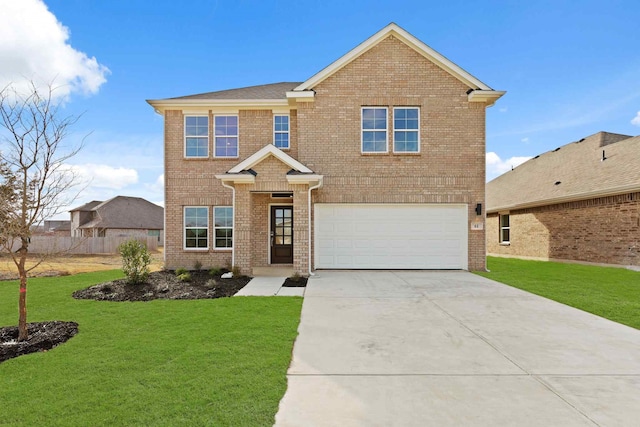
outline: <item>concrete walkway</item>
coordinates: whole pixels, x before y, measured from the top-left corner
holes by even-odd
[[[638,426],[640,422],[640,331],[465,272],[336,272],[322,272],[308,281],[299,330],[288,375],[288,387],[276,417],[276,426],[342,426]]]
[[[305,288],[283,287],[282,286],[286,279],[285,277],[254,277],[247,285],[234,295],[237,296],[304,296]]]

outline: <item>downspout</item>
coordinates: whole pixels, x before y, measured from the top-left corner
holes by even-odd
[[[312,254],[311,256],[312,250],[312,237],[311,214],[311,209],[312,205],[311,200],[311,191],[320,188],[322,185],[322,180],[321,178],[315,186],[310,186],[308,192],[308,270],[309,276],[313,276],[316,274],[312,272]]]
[[[232,225],[232,230],[233,234],[232,241],[232,260],[231,264],[232,268],[235,267],[235,240],[236,242],[235,235],[235,218],[236,214],[235,203],[235,187],[227,185],[224,181],[220,180],[223,187],[228,188],[232,190],[232,206],[233,210]]]

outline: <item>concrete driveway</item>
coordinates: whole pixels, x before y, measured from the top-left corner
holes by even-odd
[[[320,273],[309,281],[304,300],[301,322],[288,375],[288,387],[276,417],[276,426],[368,426],[636,426],[640,425],[640,331],[465,272],[367,271],[333,271]]]

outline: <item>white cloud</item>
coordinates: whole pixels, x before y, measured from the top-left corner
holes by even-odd
[[[505,160],[502,160],[497,153],[493,152],[486,152],[486,158],[487,180],[490,180],[516,167],[532,158],[529,156],[515,156]]]
[[[525,144],[529,142],[529,138],[527,137],[524,138],[523,139],[522,137],[521,142],[525,143]]]
[[[121,189],[129,185],[138,183],[138,172],[134,169],[120,167],[116,168],[107,165],[99,164],[84,164],[82,165],[70,165],[70,168],[79,176],[79,180],[89,187],[116,189]]]
[[[0,89],[11,84],[15,89],[21,92],[29,89],[29,81],[33,81],[39,89],[48,84],[53,84],[56,89],[54,96],[64,100],[73,92],[78,92],[93,95],[106,80],[106,76],[109,72],[108,68],[98,63],[95,57],[89,57],[84,53],[75,49],[68,43],[69,29],[62,25],[41,0],[21,0],[19,1],[3,1],[0,17],[0,62],[3,66],[0,70]]]
[[[508,111],[508,107],[501,107],[503,108],[499,108],[499,112],[504,113]]]
[[[640,111],[638,111],[636,115],[630,122],[632,124],[636,126],[640,126]]]

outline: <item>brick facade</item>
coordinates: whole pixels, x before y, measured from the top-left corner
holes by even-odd
[[[285,152],[324,178],[322,188],[312,191],[312,203],[438,203],[467,205],[469,222],[482,222],[484,218],[475,214],[475,205],[485,201],[485,103],[469,101],[467,93],[469,87],[396,37],[390,35],[314,87],[315,95],[313,102],[290,103],[290,148]],[[223,186],[215,174],[222,174],[273,141],[273,115],[283,113],[267,107],[231,107],[227,113],[239,115],[239,157],[234,159],[215,159],[211,154],[213,146],[213,116],[225,112],[218,107],[208,110],[210,128],[209,157],[204,159],[184,159],[184,111],[177,109],[165,109],[165,195],[166,235],[165,258],[167,268],[190,267],[198,260],[206,267],[236,264],[244,273],[250,274],[252,268],[269,265],[269,205],[292,203],[294,211],[294,271],[304,275],[309,272],[309,251],[314,242],[309,240],[309,184],[288,184],[286,177],[290,167],[271,156],[251,168],[257,173],[254,184],[235,184],[235,205],[234,252],[213,249],[213,206],[230,206],[234,203],[232,190]],[[393,131],[393,106],[420,107],[420,153],[394,154],[389,137],[389,152],[382,154],[361,154],[361,110],[363,106],[388,106],[388,133]],[[205,250],[184,250],[183,210],[185,206],[209,206],[209,248]],[[469,270],[485,270],[485,233],[483,229],[469,231]],[[293,199],[283,202],[270,197],[272,192],[293,192]]]
[[[598,263],[628,265],[640,265],[640,193],[631,193],[613,196],[510,211],[510,245],[501,245],[499,241],[499,215],[494,213],[487,216],[487,246],[489,255],[524,257],[548,260],[571,260]]]

